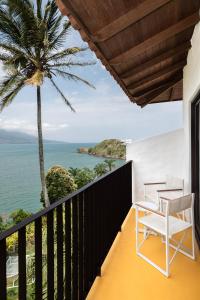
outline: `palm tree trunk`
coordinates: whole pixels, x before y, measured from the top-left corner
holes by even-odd
[[[45,177],[44,158],[43,142],[42,129],[42,125],[41,106],[41,90],[40,86],[37,86],[37,120],[38,134],[38,138],[39,156],[40,174],[42,189],[45,205],[47,208],[50,204],[47,191]]]

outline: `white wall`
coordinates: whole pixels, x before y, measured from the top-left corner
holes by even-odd
[[[186,163],[185,170],[185,184],[186,192],[191,192],[191,103],[197,94],[200,89],[200,22],[196,25],[191,41],[191,48],[188,54],[187,63],[186,67],[184,68],[183,81],[183,108],[184,128],[185,146],[186,156],[185,165]]]
[[[138,141],[136,141],[128,145],[127,146],[127,160],[133,160],[133,202],[138,201],[143,199],[144,189],[143,182],[166,181],[166,176],[169,175],[174,177],[183,178],[184,172],[184,149],[183,145],[184,137],[184,132],[182,128],[178,130],[161,135]]]

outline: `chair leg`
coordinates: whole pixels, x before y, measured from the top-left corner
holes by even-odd
[[[194,228],[194,224],[192,227],[192,259],[195,260],[196,259],[195,254],[195,237]]]
[[[138,254],[138,210],[136,207],[136,254]]]
[[[169,237],[167,236],[165,236],[165,239],[166,243],[165,241],[166,251],[166,276],[169,277],[169,271],[170,273],[169,267],[170,269],[169,256]]]
[[[147,228],[148,227],[144,226],[144,234],[143,232],[144,239],[147,239]]]

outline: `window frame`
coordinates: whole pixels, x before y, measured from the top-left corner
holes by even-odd
[[[195,226],[196,238],[200,248],[200,176],[199,172],[200,168],[200,136],[200,90],[199,92],[191,104],[191,174],[192,192],[195,193],[194,213],[195,221]]]

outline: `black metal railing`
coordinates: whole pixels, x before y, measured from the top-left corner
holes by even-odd
[[[121,229],[122,224],[132,204],[132,189],[131,185],[132,179],[132,163],[128,162],[121,167],[109,173],[67,197],[58,201],[49,207],[37,213],[26,219],[17,225],[0,234],[0,300],[12,299],[15,300],[35,299],[84,300],[96,276],[101,274],[101,266],[117,234]],[[8,281],[6,269],[6,263],[8,256],[8,252],[6,240],[11,236],[18,233],[18,242],[17,246],[18,260],[18,273],[15,284],[16,288],[12,289],[8,289]],[[34,262],[31,266],[32,276],[31,284],[28,281],[31,273],[28,264],[27,253],[33,253]],[[34,240],[33,245],[27,242],[28,236],[28,232],[32,232],[30,228],[33,229]]]

